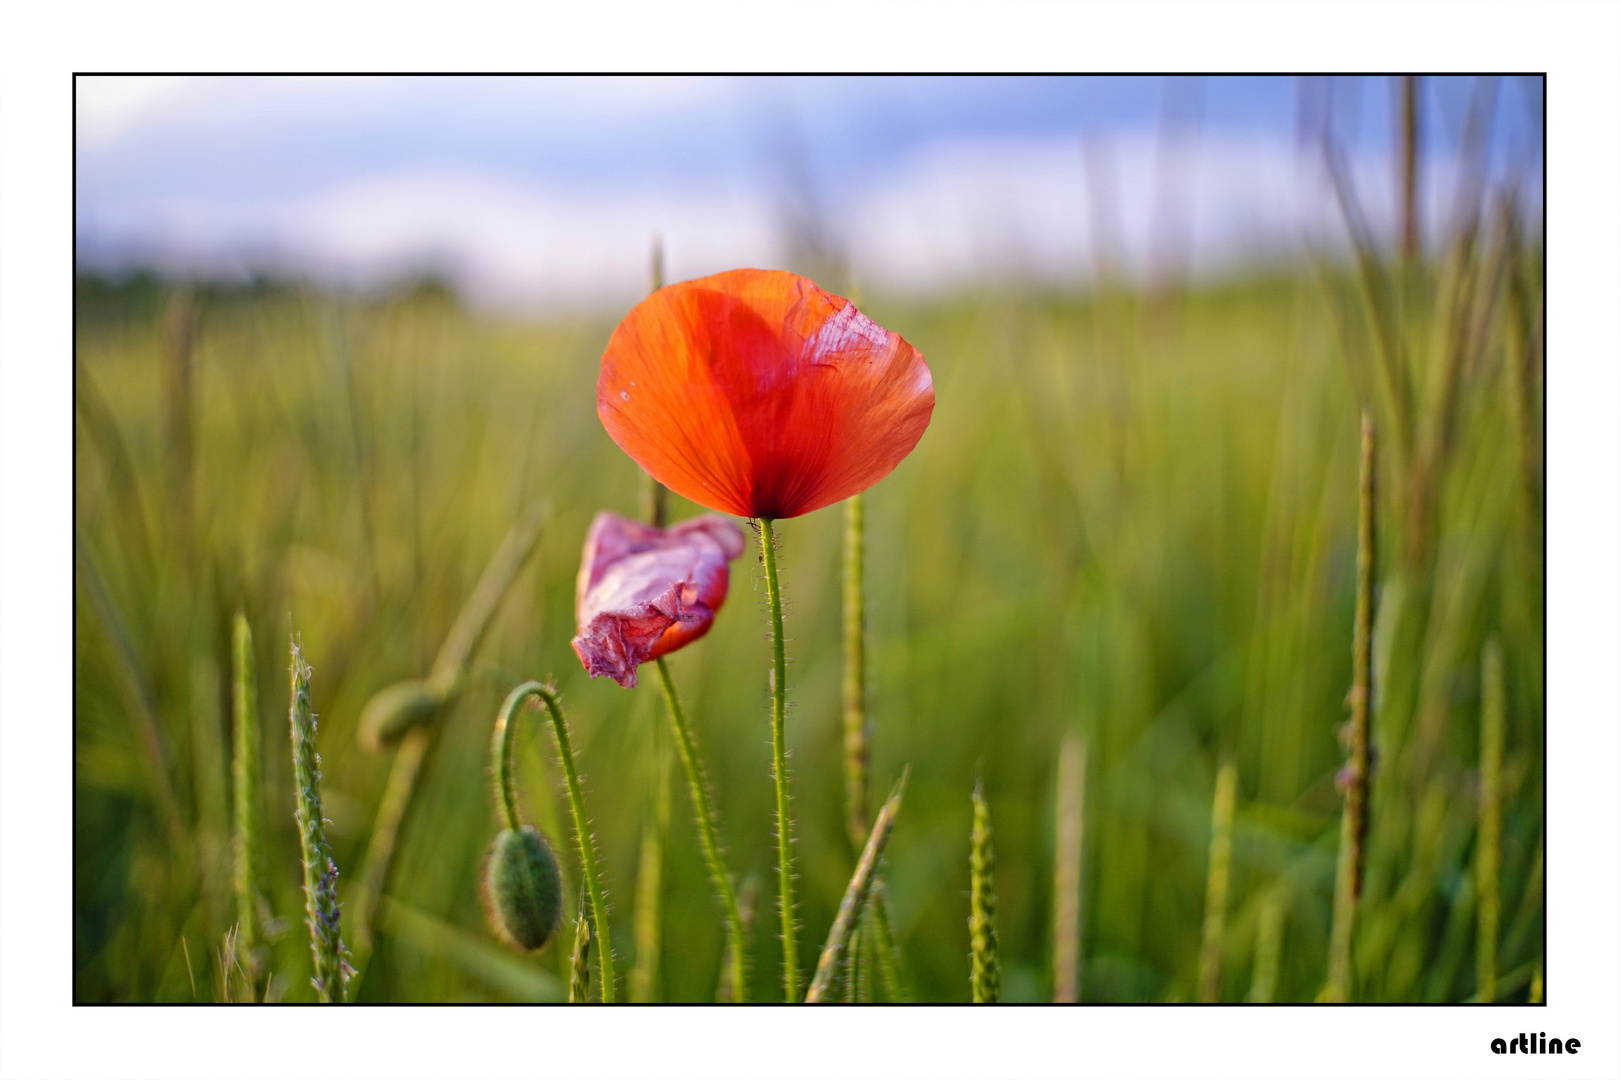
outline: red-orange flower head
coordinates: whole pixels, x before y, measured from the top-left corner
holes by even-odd
[[[726,597],[729,585],[729,562],[742,554],[746,542],[739,526],[713,513],[679,523],[665,530],[604,512],[597,514],[587,534],[577,581],[576,612],[579,631],[571,644],[592,678],[605,674],[626,688],[636,686],[636,668],[705,635]]]
[[[822,291],[810,280],[788,272],[741,269],[661,288],[635,307],[614,331],[603,357],[598,387],[598,413],[611,438],[663,485],[706,507],[745,517],[790,519],[862,492],[886,476],[914,448],[929,423],[934,404],[932,376],[922,356],[899,336],[873,323],[845,299]]]

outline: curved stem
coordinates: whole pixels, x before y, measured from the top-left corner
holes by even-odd
[[[730,949],[730,962],[734,1001],[746,1002],[744,927],[734,886],[724,862],[723,852],[714,818],[706,779],[696,746],[664,659],[660,658],[655,661],[676,734],[682,761],[686,772],[691,799],[710,876],[724,908]]]
[[[493,738],[498,792],[504,808],[508,827],[515,829],[521,826],[512,778],[513,767],[511,749],[513,718],[519,706],[531,695],[543,699],[551,716],[568,790],[570,804],[597,936],[600,943],[601,993],[603,1003],[613,1003],[615,982],[613,953],[595,848],[584,809],[584,802],[565,721],[555,690],[543,684],[531,681],[520,685],[508,695],[498,714]]]
[[[797,1002],[799,977],[794,905],[792,853],[785,751],[785,651],[781,597],[777,571],[772,520],[762,517],[759,521],[762,553],[766,574],[770,611],[773,658],[771,673],[773,766],[776,789],[780,906],[782,929],[785,994],[789,1002]]]
[[[515,727],[510,721],[521,691],[531,683],[515,689],[498,713],[492,737],[492,756],[494,763],[494,781],[496,801],[503,807],[505,827],[515,831],[523,824],[518,810],[513,778],[514,758],[512,751],[512,737]]]

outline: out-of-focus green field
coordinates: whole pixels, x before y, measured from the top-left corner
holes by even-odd
[[[980,769],[994,819],[1004,1000],[1051,999],[1057,748],[1071,728],[1087,743],[1081,950],[1083,1001],[1170,1001],[1196,998],[1216,766],[1229,755],[1240,776],[1219,987],[1226,1002],[1250,996],[1263,909],[1282,913],[1276,1000],[1315,1000],[1326,975],[1342,798],[1335,786],[1351,671],[1360,404],[1370,394],[1380,431],[1373,783],[1367,876],[1354,946],[1353,1000],[1464,1001],[1476,995],[1481,651],[1496,636],[1507,660],[1497,997],[1523,1001],[1539,978],[1543,917],[1540,252],[1410,273],[1393,316],[1411,373],[1413,449],[1403,463],[1393,437],[1366,306],[1351,277],[1315,271],[1149,296],[1110,288],[1082,297],[992,292],[916,306],[869,296],[865,310],[920,348],[933,370],[938,408],[918,449],[867,496],[869,673],[874,801],[911,765],[910,785],[888,853],[888,898],[907,983],[917,1001],[967,1000],[969,792]],[[171,288],[81,281],[76,329],[74,981],[78,1001],[218,1000],[220,940],[231,925],[230,624],[241,607],[255,632],[268,820],[264,887],[286,930],[272,946],[273,998],[311,998],[287,722],[288,633],[300,634],[309,661],[344,926],[391,760],[356,743],[357,714],[379,687],[422,674],[499,540],[532,499],[550,498],[546,532],[477,656],[474,687],[448,713],[401,837],[374,943],[354,990],[358,1001],[504,1001],[557,993],[570,932],[531,958],[505,951],[487,928],[478,891],[482,858],[496,830],[488,745],[497,703],[520,679],[556,674],[568,711],[604,863],[622,984],[632,966],[640,836],[651,818],[655,740],[665,737],[653,670],[634,691],[586,678],[571,650],[574,577],[586,524],[599,509],[636,513],[641,475],[597,422],[593,384],[613,317],[528,323],[470,314],[434,288],[373,302],[277,288],[194,292],[188,310]],[[763,573],[752,537],[713,632],[669,661],[706,755],[732,871],[757,898],[751,931],[753,998],[779,1000]],[[789,727],[805,962],[813,964],[855,860],[844,831],[840,703],[842,510],[836,507],[779,525],[790,659]],[[724,936],[677,771],[664,873],[660,1000],[714,1000]],[[572,900],[580,879],[552,744],[533,723],[519,736],[525,809],[558,850]],[[1491,286],[1459,305],[1457,282],[1474,274]]]

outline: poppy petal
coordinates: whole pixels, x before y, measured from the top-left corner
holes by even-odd
[[[634,308],[615,330],[604,354],[598,386],[598,413],[611,438],[661,483],[701,505],[745,517],[792,518],[846,498],[880,481],[915,447],[931,418],[934,402],[931,374],[921,354],[899,336],[875,324],[843,298],[822,291],[808,279],[783,271],[737,270],[660,289]]]
[[[729,563],[744,551],[745,539],[738,525],[716,515],[705,515],[662,530],[604,511],[596,516],[587,534],[576,589],[576,611],[579,633],[571,643],[591,678],[607,675],[626,688],[635,686],[637,666],[667,654],[706,634],[729,589]]]

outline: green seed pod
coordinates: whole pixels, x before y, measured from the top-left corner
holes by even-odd
[[[534,950],[543,946],[557,929],[561,918],[562,885],[558,864],[545,838],[533,827],[525,825],[515,830],[503,830],[496,838],[486,868],[484,883],[485,902],[493,928],[510,944],[524,950]]]
[[[376,693],[364,707],[359,722],[360,739],[365,748],[374,753],[395,744],[411,729],[432,719],[445,704],[445,696],[432,688],[424,680],[407,680],[384,688]]]

